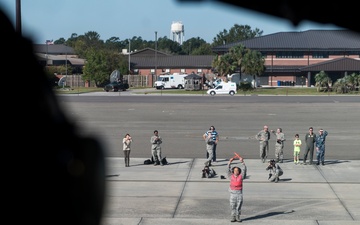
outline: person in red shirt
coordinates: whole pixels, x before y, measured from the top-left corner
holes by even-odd
[[[243,202],[243,174],[241,168],[235,166],[231,169],[231,164],[234,159],[235,158],[231,158],[228,163],[227,170],[227,175],[230,180],[230,184],[229,188],[230,198],[231,218],[231,222],[235,222],[236,221],[241,222],[240,216],[241,214],[241,210]]]

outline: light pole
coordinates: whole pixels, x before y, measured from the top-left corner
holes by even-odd
[[[155,77],[157,74],[157,31],[155,31]]]

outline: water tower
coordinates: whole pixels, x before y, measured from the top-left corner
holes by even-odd
[[[171,26],[171,36],[173,41],[177,42],[181,45],[183,43],[184,39],[184,24],[183,26],[182,22],[173,22]]]

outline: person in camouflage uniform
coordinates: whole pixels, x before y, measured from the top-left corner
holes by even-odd
[[[268,167],[267,166],[266,170],[269,171],[269,175],[268,179],[270,182],[274,182],[276,183],[280,180],[279,177],[283,175],[283,171],[279,164],[275,162],[275,160],[273,159],[271,160],[270,161]]]
[[[269,149],[269,142],[268,144],[270,137],[270,133],[268,130],[268,126],[265,125],[263,130],[259,131],[256,136],[255,138],[259,141],[260,145],[260,157],[262,162],[265,163],[265,161],[268,155]]]
[[[322,129],[319,130],[319,136],[318,134],[315,141],[317,161],[317,165],[319,165],[321,163],[322,165],[326,165],[324,164],[325,152],[325,141],[328,134],[328,132]]]
[[[230,201],[231,216],[230,221],[233,222],[237,221],[238,222],[242,222],[241,218],[240,218],[243,202],[243,176],[244,176],[243,172],[240,167],[235,166],[231,168],[231,164],[234,159],[235,158],[231,158],[228,163],[226,169],[226,174],[230,181],[230,184],[228,190],[230,194],[229,203]]]
[[[273,130],[271,130],[272,133],[276,135],[275,152],[275,158],[276,162],[278,162],[282,163],[283,161],[283,155],[284,141],[286,141],[284,133],[282,132],[282,128],[278,128],[276,132]]]

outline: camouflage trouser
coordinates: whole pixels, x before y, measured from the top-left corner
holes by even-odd
[[[282,161],[283,159],[283,145],[281,144],[275,144],[275,159],[278,163],[278,161]]]
[[[261,141],[260,144],[260,158],[262,159],[266,159],[268,155],[269,150],[268,141]]]
[[[213,145],[208,145],[207,143],[206,147],[207,153],[207,157],[208,157],[205,163],[205,165],[210,165],[212,160],[213,160]]]
[[[325,149],[323,146],[322,148],[318,148],[320,149],[316,152],[317,160],[318,163],[324,163],[325,153]]]
[[[243,197],[242,190],[229,190],[230,194],[230,200],[231,216],[237,216],[241,215],[241,210],[243,202]]]
[[[152,154],[154,161],[156,162],[155,160],[158,159],[156,160],[160,162],[161,162],[162,158],[161,153],[161,148],[156,148],[158,149],[152,149]]]
[[[269,181],[271,182],[275,181],[276,178],[278,178],[283,175],[283,171],[281,170],[277,170],[271,177],[270,179],[269,177]]]

